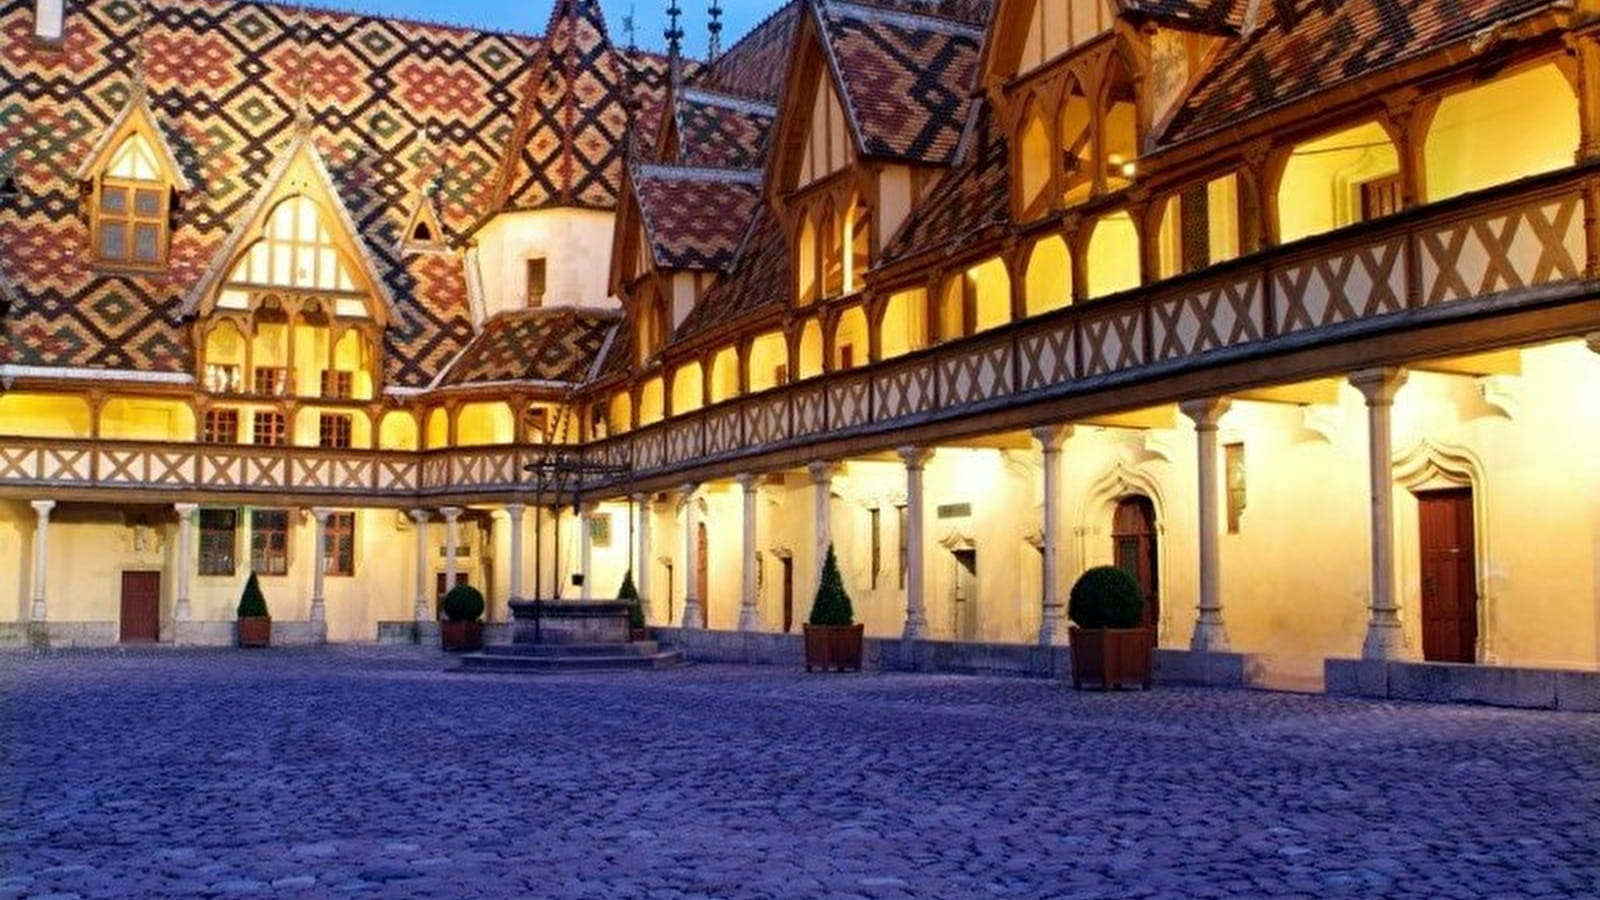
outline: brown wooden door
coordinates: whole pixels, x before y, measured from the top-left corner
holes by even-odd
[[[440,572],[436,574],[435,618],[442,616],[442,603],[445,595],[451,587],[448,583],[448,573]],[[457,571],[456,576],[456,586],[470,584],[469,574],[465,572]]]
[[[1135,496],[1121,500],[1114,513],[1113,528],[1113,556],[1115,565],[1133,577],[1143,589],[1146,600],[1143,625],[1148,629],[1152,645],[1158,641],[1159,604],[1158,553],[1155,510],[1152,502],[1147,497]]]
[[[1429,661],[1467,663],[1476,663],[1477,631],[1477,612],[1475,542],[1472,490],[1465,489],[1418,494],[1421,547],[1421,583],[1424,658]]]
[[[124,643],[149,643],[159,641],[159,616],[161,581],[161,573],[156,571],[122,572],[120,610],[120,640]]]
[[[708,573],[708,560],[709,556],[708,531],[705,523],[701,522],[697,524],[697,544],[695,576],[695,593],[701,608],[701,623],[709,628],[710,618],[708,588],[709,584]]]
[[[791,632],[794,624],[794,570],[792,558],[784,557],[780,560],[782,568],[782,593],[783,627],[784,634]]]

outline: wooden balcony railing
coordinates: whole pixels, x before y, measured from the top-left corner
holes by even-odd
[[[1316,238],[1118,296],[1084,303],[892,360],[747,396],[587,445],[585,462],[632,467],[634,480],[721,475],[740,458],[859,436],[882,436],[887,446],[898,429],[1169,376],[1222,361],[1257,358],[1528,305],[1531,288],[1571,285],[1568,294],[1590,290],[1583,196],[1598,173],[1587,167],[1559,172],[1411,211],[1355,229]],[[0,437],[0,488],[58,488],[215,494],[256,493],[302,497],[366,498],[387,505],[501,495],[530,488],[524,467],[565,449],[537,445],[395,452]],[[595,483],[589,490],[617,490],[621,485]]]

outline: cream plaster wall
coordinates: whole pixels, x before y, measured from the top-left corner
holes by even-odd
[[[547,260],[547,286],[543,306],[578,306],[590,308],[618,308],[619,304],[609,296],[608,283],[613,237],[614,213],[569,208],[501,214],[478,233],[477,263],[482,280],[484,310],[478,311],[485,318],[504,311],[526,309],[526,260],[542,257]]]

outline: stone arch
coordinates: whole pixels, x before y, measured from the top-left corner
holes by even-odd
[[[1472,489],[1475,568],[1474,577],[1477,600],[1478,663],[1495,662],[1494,639],[1498,608],[1499,576],[1491,575],[1491,533],[1487,507],[1486,467],[1474,452],[1465,447],[1423,438],[1410,450],[1393,458],[1395,490],[1405,494],[1397,499],[1410,501],[1421,491],[1456,488]],[[1401,615],[1409,636],[1417,634],[1420,647],[1421,611],[1420,527],[1415,502],[1395,503],[1394,559],[1401,600]]]
[[[1119,459],[1103,471],[1082,494],[1074,530],[1076,541],[1074,565],[1068,567],[1066,585],[1069,589],[1078,574],[1094,566],[1111,564],[1110,539],[1112,520],[1119,502],[1129,497],[1145,497],[1155,509],[1157,539],[1157,579],[1162,588],[1157,637],[1159,645],[1164,645],[1171,628],[1172,610],[1178,605],[1170,594],[1172,563],[1172,552],[1167,524],[1171,513],[1171,504],[1159,478],[1149,470],[1144,459],[1130,464],[1126,459]]]

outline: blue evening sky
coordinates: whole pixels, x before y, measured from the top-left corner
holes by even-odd
[[[311,5],[524,33],[542,33],[556,0],[450,0],[311,0]],[[668,0],[601,0],[608,27],[617,46],[626,46],[624,19],[633,11],[640,47],[662,50]],[[723,0],[723,46],[728,46],[784,4],[784,0]],[[707,12],[710,0],[678,0],[683,10],[684,48],[687,55],[704,58],[707,47]]]

